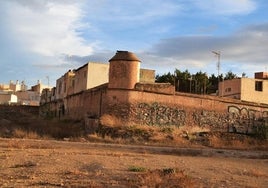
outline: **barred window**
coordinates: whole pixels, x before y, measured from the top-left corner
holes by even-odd
[[[263,91],[263,82],[261,81],[255,81],[255,91]]]

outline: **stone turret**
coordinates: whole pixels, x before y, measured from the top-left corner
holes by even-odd
[[[108,87],[111,88],[130,89],[134,89],[135,85],[135,84],[139,82],[140,74],[140,61],[136,56],[136,55],[130,52],[126,51],[117,51],[117,53],[109,60],[110,64],[109,75],[109,82]]]

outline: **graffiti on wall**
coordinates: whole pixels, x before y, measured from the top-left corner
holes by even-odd
[[[197,110],[192,113],[193,119],[195,124],[201,127],[209,127],[215,130],[220,130],[225,129],[226,125],[225,127],[227,121],[226,120],[226,116],[225,114],[221,114],[215,111],[203,110]]]
[[[243,107],[233,106],[229,106],[228,109],[228,115],[229,113],[228,122],[228,131],[231,132],[251,133],[253,130],[255,128],[259,126],[264,125],[267,123],[268,117],[268,111],[259,110],[251,109]]]
[[[268,125],[268,111],[252,109],[243,107],[239,107],[233,105],[228,107],[227,113],[220,113],[216,111],[204,110],[197,110],[192,113],[193,119],[195,124],[201,127],[209,127],[213,130],[244,133],[251,133],[259,127],[264,125]]]
[[[139,121],[148,125],[172,125],[181,126],[185,125],[186,114],[184,110],[176,108],[177,107],[171,107],[156,103],[149,104],[145,103],[141,103],[136,106],[135,111],[136,117]]]

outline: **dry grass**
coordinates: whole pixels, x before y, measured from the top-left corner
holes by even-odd
[[[252,170],[247,170],[246,172],[246,169],[243,173],[243,175],[246,175],[252,177],[264,177],[268,178],[268,175],[264,172],[260,170],[256,169],[250,169]]]
[[[7,145],[3,147],[5,147],[11,149],[53,149],[54,147],[50,145],[48,145],[42,142],[30,143],[32,142],[21,142],[20,140],[16,139],[10,139],[7,141]]]
[[[184,126],[180,127],[172,126],[159,126],[137,125],[124,124],[121,119],[110,115],[104,115],[101,119],[101,125],[98,131],[98,135],[89,136],[90,140],[95,140],[102,141],[110,143],[118,143],[122,144],[129,143],[141,144],[160,145],[164,145],[184,147],[195,147],[206,146],[218,148],[225,148],[244,149],[251,148],[262,149],[267,148],[267,142],[263,141],[262,143],[256,139],[250,137],[245,135],[241,135],[228,133],[211,132],[210,128],[195,126]],[[98,140],[98,138],[101,134],[101,139]]]
[[[186,175],[183,171],[176,169],[171,168],[167,168],[165,169],[158,169],[139,172],[136,175],[132,181],[130,181],[128,186],[131,187],[135,186],[140,187],[190,187],[194,187],[195,185],[195,181],[190,177]]]
[[[245,149],[252,149],[267,150],[268,148],[268,142],[264,140],[259,140],[249,136],[245,135],[230,133],[216,132],[214,133],[210,133],[207,138],[208,140],[208,146],[216,148],[236,149],[240,149],[244,150]]]
[[[40,135],[36,134],[38,133],[34,131],[26,131],[22,129],[18,128],[16,128],[13,132],[13,137],[18,138],[22,138],[35,139],[39,139],[41,138]]]
[[[13,122],[8,125],[8,126],[0,124],[0,137],[6,137],[10,138],[14,137],[16,138],[39,139],[52,139],[50,138],[59,139],[70,138],[70,140],[75,140],[79,141],[80,139],[77,138],[81,138],[84,136],[85,132],[84,124],[82,122],[70,120],[46,120],[37,118],[35,119],[26,119],[26,118],[18,122]]]
[[[178,127],[178,131],[182,132],[180,133],[185,133],[192,134],[202,132],[210,132],[210,129],[205,127],[195,126],[183,126],[179,128]]]
[[[123,121],[120,119],[114,116],[107,114],[105,114],[101,116],[100,121],[101,124],[109,127],[119,127],[123,125]]]
[[[71,141],[84,142],[88,141],[109,143],[130,144],[162,145],[185,147],[193,147],[208,146],[218,148],[225,148],[244,149],[253,148],[262,150],[264,149],[268,149],[267,142],[245,136],[230,133],[220,134],[210,131],[210,129],[197,126],[184,126],[180,127],[172,126],[159,126],[137,125],[130,122],[125,122],[120,118],[110,115],[105,114],[100,119],[100,125],[93,134],[87,134],[83,122],[65,119],[60,121],[56,119],[52,120],[47,120],[29,117],[29,119],[25,118],[14,123],[11,119],[8,125],[0,125],[0,137],[36,139],[61,139],[67,141]]]

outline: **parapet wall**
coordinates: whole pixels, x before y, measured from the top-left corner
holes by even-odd
[[[169,83],[136,83],[135,88],[135,90],[143,91],[148,92],[158,93],[167,94],[176,94],[174,93],[175,91],[175,87],[173,86]]]

